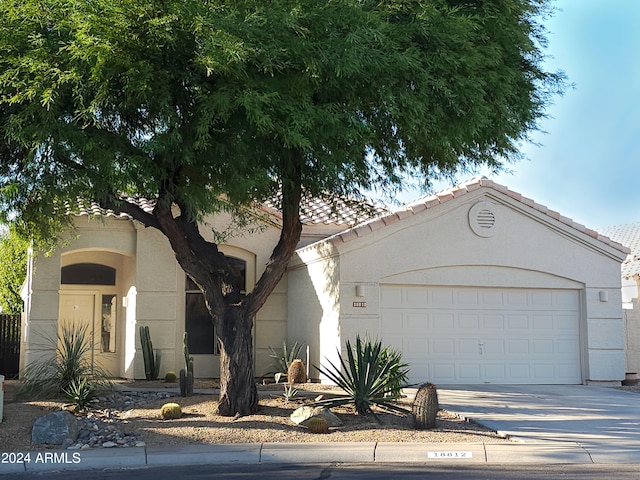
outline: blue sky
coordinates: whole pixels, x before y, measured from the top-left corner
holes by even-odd
[[[522,149],[528,159],[509,166],[512,173],[504,173],[490,178],[590,228],[640,221],[640,0],[558,0],[553,4],[559,9],[545,24],[548,30],[547,67],[551,70],[563,70],[574,87],[555,99],[554,105],[548,109],[549,118],[540,123],[545,133],[534,132],[532,139],[541,146],[525,144]],[[404,193],[411,198],[419,195]]]

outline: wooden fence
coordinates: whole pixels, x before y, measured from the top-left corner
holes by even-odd
[[[21,318],[20,314],[14,315],[4,314],[0,314],[0,373],[7,378],[14,378],[18,376],[19,370],[20,348],[20,334]]]

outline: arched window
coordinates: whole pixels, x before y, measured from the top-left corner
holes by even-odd
[[[61,284],[68,285],[116,285],[116,269],[104,265],[91,263],[79,263],[62,267],[61,272]]]

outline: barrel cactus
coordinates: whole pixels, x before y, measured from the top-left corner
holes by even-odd
[[[421,385],[416,394],[413,404],[412,415],[413,413],[414,427],[417,429],[433,429],[436,425],[436,417],[439,410],[440,411],[436,387],[433,383],[426,383]]]
[[[301,383],[305,383],[307,380],[306,373],[306,369],[304,363],[299,359],[295,359],[290,365],[288,369],[287,375],[288,383],[292,384]]]
[[[161,416],[164,420],[181,418],[182,412],[180,405],[176,403],[166,403],[161,408]]]
[[[309,432],[316,434],[323,434],[328,433],[329,430],[328,423],[325,419],[318,417],[313,417],[308,421],[307,426]]]
[[[176,383],[177,381],[177,376],[175,372],[171,371],[170,371],[166,373],[165,378],[165,382],[168,383]]]

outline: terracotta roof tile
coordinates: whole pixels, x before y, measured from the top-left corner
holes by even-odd
[[[352,227],[377,217],[388,214],[389,210],[379,205],[359,200],[344,198],[330,195],[313,197],[307,196],[302,198],[300,218],[303,224],[329,224],[344,225],[348,227]],[[281,196],[279,193],[273,200],[265,202],[265,206],[278,216],[278,206],[281,200]]]
[[[361,201],[328,196],[323,198],[310,196],[304,197],[301,206],[301,222],[306,225],[319,224],[328,224],[343,225],[348,228],[384,214],[389,214],[388,210],[381,206]],[[127,214],[117,214],[111,210],[101,208],[97,203],[78,200],[77,206],[73,208],[69,207],[69,213],[78,216],[86,215],[95,216],[112,217],[124,219],[131,219]],[[128,197],[123,200],[136,204],[148,213],[152,212],[156,202],[141,198]],[[280,216],[276,206],[281,198],[277,196],[274,200],[266,202],[264,206],[274,214]]]

